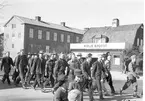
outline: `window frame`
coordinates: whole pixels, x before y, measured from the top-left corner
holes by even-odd
[[[38,30],[38,39],[42,39],[42,30]]]
[[[55,31],[53,38],[54,41],[57,41],[57,33]]]
[[[34,38],[34,30],[35,29],[31,28],[29,30],[29,38]]]
[[[61,34],[61,42],[64,42],[64,34]]]
[[[67,35],[67,43],[70,43],[71,41],[71,36],[69,35]]]
[[[46,31],[46,40],[50,40],[50,32],[48,31]],[[48,36],[49,36],[49,37],[48,38]]]

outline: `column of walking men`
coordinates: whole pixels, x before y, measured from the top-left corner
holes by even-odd
[[[6,56],[2,58],[1,70],[2,70],[4,66],[4,75],[2,79],[3,84],[7,78],[7,80],[9,85],[11,85],[10,79],[9,78],[9,74],[11,70],[11,64],[15,69],[14,73],[13,71],[12,80],[13,80],[15,85],[19,86],[21,80],[22,87],[25,89],[30,86],[31,88],[36,89],[37,87],[41,88],[41,92],[45,92],[47,86],[52,87],[51,91],[54,95],[54,101],[83,101],[83,92],[88,92],[89,98],[90,101],[94,100],[93,94],[95,90],[97,90],[99,94],[99,99],[104,99],[103,95],[104,96],[108,95],[107,89],[105,87],[105,83],[106,81],[109,85],[111,90],[111,95],[115,94],[115,90],[113,84],[112,77],[110,71],[111,61],[110,63],[111,56],[108,54],[103,54],[100,56],[94,61],[93,61],[91,53],[87,54],[87,55],[84,60],[81,53],[77,54],[77,56],[73,53],[67,55],[63,54],[58,55],[56,54],[51,54],[50,56],[46,55],[44,57],[44,55],[43,51],[41,51],[37,54],[27,54],[29,55],[24,54],[24,50],[22,48],[18,54],[14,61],[14,63],[10,56],[10,52],[6,52]],[[127,84],[131,84],[136,83],[136,81],[132,82],[132,78],[128,80],[120,91],[121,94],[123,90],[124,90],[128,88]],[[137,94],[137,85],[135,86],[136,90],[135,89],[133,97],[138,97]],[[133,65],[135,56],[130,57],[133,58],[131,64],[131,68],[136,68],[132,66]],[[132,74],[130,72],[130,75],[135,75],[135,79],[137,75],[136,75],[134,70],[131,70]]]

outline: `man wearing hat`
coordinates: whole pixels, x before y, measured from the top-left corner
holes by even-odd
[[[54,89],[54,92],[59,86],[60,84],[61,86],[61,82],[60,78],[65,77],[65,74],[66,76],[69,75],[64,73],[66,72],[66,68],[68,68],[67,70],[69,70],[69,67],[68,69],[69,66],[66,60],[65,59],[65,55],[64,54],[60,54],[59,59],[60,60],[56,61],[54,69],[54,77],[56,84],[53,89]]]
[[[53,101],[68,101],[68,97],[67,99],[68,93],[67,89],[68,87],[68,81],[66,80],[64,80],[62,84],[63,85],[60,85],[58,89],[56,91],[53,98]]]
[[[68,100],[71,101],[83,101],[83,89],[84,83],[85,83],[83,78],[82,71],[79,69],[75,69],[74,72],[75,77],[74,81],[69,83],[68,92],[69,90],[68,96]]]
[[[80,65],[84,62],[83,61],[82,54],[80,53],[77,54],[77,59]]]
[[[41,78],[43,73],[44,73],[45,65],[45,61],[43,57],[43,51],[40,51],[39,53],[39,57],[34,59],[33,65],[32,68],[34,68],[34,72],[36,75],[36,76],[33,86],[32,84],[32,88],[36,89],[35,88],[37,84],[38,84],[41,89],[42,90],[43,90],[43,86],[41,82]]]
[[[97,89],[99,93],[99,98],[101,99],[105,99],[103,97],[101,83],[102,73],[105,73],[102,71],[104,71],[102,62],[101,61],[101,56],[99,56],[97,61],[93,63],[92,70],[92,77],[96,87],[97,87]],[[94,89],[95,89],[95,88],[94,87]]]
[[[28,65],[28,61],[27,57],[24,53],[24,49],[21,49],[20,51],[20,55],[17,60],[16,62],[16,66],[19,71],[19,76],[16,81],[16,83],[17,85],[20,81],[20,79],[22,83],[22,87],[25,89],[26,88],[25,79],[26,69]]]
[[[10,52],[6,52],[6,56],[2,58],[1,67],[1,71],[2,71],[4,67],[4,74],[2,80],[3,84],[7,78],[8,85],[9,84],[10,86],[10,83],[9,74],[11,70],[11,66],[15,66],[14,65],[12,58],[10,56]]]
[[[91,80],[91,74],[92,60],[92,55],[93,54],[89,53],[86,58],[86,60],[82,63],[81,68],[83,75],[85,79],[86,88],[88,89],[89,97],[90,101],[94,100],[93,99],[92,91],[91,88],[90,84]]]
[[[133,97],[138,98],[140,97],[137,95],[138,88],[137,79],[138,78],[139,78],[138,74],[136,72],[137,65],[136,64],[136,55],[132,55],[131,58],[131,62],[129,64],[128,69],[128,73],[127,80],[124,85],[120,90],[120,94],[122,94],[122,91],[127,89],[132,83],[133,87],[133,91],[134,89],[133,96]]]

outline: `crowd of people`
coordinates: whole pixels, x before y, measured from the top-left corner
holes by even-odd
[[[13,73],[12,78],[13,81],[16,86],[19,86],[21,80],[22,88],[26,89],[27,87],[31,87],[32,89],[36,89],[37,87],[41,88],[41,91],[44,92],[48,86],[52,88],[51,90],[54,95],[53,101],[83,101],[83,92],[88,92],[89,98],[90,101],[94,100],[93,94],[95,90],[97,90],[99,94],[99,99],[104,99],[103,95],[104,96],[105,96],[109,94],[105,86],[106,81],[110,87],[111,91],[111,95],[115,94],[116,92],[113,84],[111,72],[110,73],[111,67],[111,56],[107,53],[105,53],[97,57],[95,61],[93,61],[91,52],[84,58],[82,58],[82,54],[80,53],[76,54],[72,53],[68,54],[67,55],[62,53],[58,55],[54,53],[50,55],[44,55],[43,51],[41,51],[37,54],[25,54],[23,48],[18,54],[14,60],[14,62],[10,56],[10,52],[6,52],[5,56],[2,59],[1,68],[4,72],[4,73],[2,80],[3,84],[7,78],[7,81],[10,86],[11,82],[9,78],[9,74],[12,66],[15,69]],[[133,85],[133,90],[134,88],[133,96],[135,97],[139,97],[137,94],[137,82],[136,78],[140,78],[139,77],[135,71],[136,67],[135,65],[136,57],[134,54],[131,58],[132,61],[129,63],[127,80],[124,85],[120,90],[120,95],[124,89],[125,91],[132,83]]]

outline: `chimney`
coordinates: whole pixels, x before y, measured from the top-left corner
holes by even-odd
[[[119,19],[115,18],[116,19],[113,19],[112,23],[112,27],[118,27],[119,25]]]
[[[61,22],[61,25],[64,26],[65,26],[65,22]]]
[[[41,17],[40,16],[36,16],[35,19],[37,21],[41,21]]]
[[[90,29],[88,28],[84,28],[84,31],[88,31]]]

